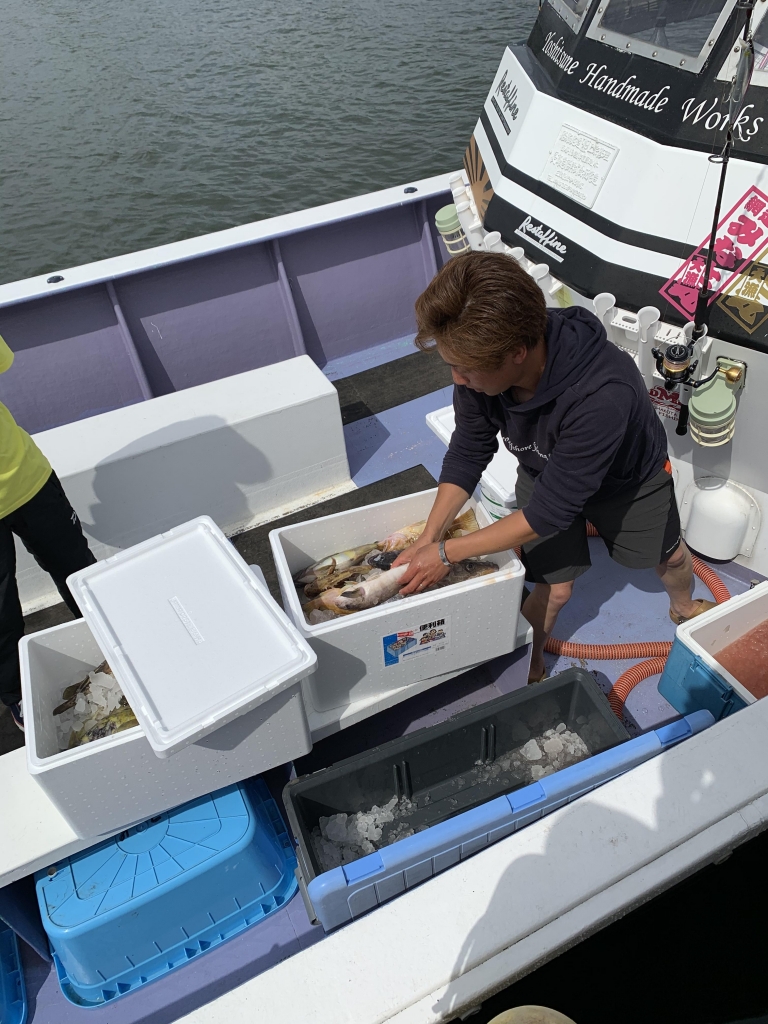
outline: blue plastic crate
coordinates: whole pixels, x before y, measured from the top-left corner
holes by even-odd
[[[155,817],[35,875],[38,901],[62,990],[71,1002],[85,1007],[98,1007],[165,975],[272,914],[293,896],[297,888],[293,847],[276,805],[260,779],[248,791],[244,785],[234,785]]]
[[[23,975],[16,934],[0,920],[0,1024],[25,1024],[27,1017],[27,1001]]]
[[[673,644],[658,685],[659,692],[680,714],[688,714],[701,710],[708,710],[718,721],[747,706],[747,702],[738,694],[726,680],[704,662],[700,656],[686,646],[677,636]]]
[[[714,723],[713,716],[705,709],[660,728],[626,741],[533,783],[468,810],[348,864],[317,875],[307,885],[304,893],[316,919],[329,931],[352,920],[509,835],[517,830],[585,794]]]

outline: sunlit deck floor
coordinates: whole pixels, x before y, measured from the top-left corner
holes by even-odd
[[[354,481],[360,488],[311,510],[317,515],[433,487],[446,448],[425,425],[425,414],[451,403],[451,391],[442,365],[426,357],[401,355],[408,349],[400,341],[372,354],[351,358],[328,369],[328,375],[337,382],[343,410],[349,462]],[[281,911],[166,978],[99,1010],[74,1008],[61,993],[52,968],[22,943],[31,1024],[129,1024],[170,1022],[322,939],[322,930],[310,924],[300,896],[295,898]],[[609,560],[601,540],[591,540],[592,570],[579,580],[573,600],[562,613],[556,631],[559,637],[594,643],[673,639],[674,632],[664,592],[653,571],[626,571]],[[504,693],[524,668],[518,653],[461,676],[321,743],[297,766],[301,772],[314,770],[375,743],[442,719]],[[632,732],[653,728],[677,714],[656,692],[657,677],[638,685],[627,702],[627,724]],[[248,561],[260,563],[276,596],[276,582],[266,540],[271,524],[237,536],[235,544]],[[756,575],[732,564],[715,567],[733,595],[744,591]],[[586,664],[605,692],[631,662],[592,662]],[[547,657],[550,675],[572,665],[572,660]],[[276,796],[286,775],[275,771],[269,781]],[[695,596],[706,596],[709,592],[698,582]],[[310,514],[306,510],[290,518],[298,521]]]

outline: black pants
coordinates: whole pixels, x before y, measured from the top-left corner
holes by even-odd
[[[0,520],[0,699],[6,706],[21,699],[21,686],[18,644],[25,630],[17,586],[14,534],[18,537],[43,570],[50,574],[62,598],[74,615],[79,618],[81,614],[66,584],[68,575],[95,562],[82,531],[79,519],[72,508],[54,472],[35,496],[15,511]]]

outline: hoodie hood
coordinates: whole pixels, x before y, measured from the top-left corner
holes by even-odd
[[[561,310],[548,310],[548,325],[546,334],[547,360],[543,373],[533,397],[525,403],[514,404],[514,412],[528,413],[553,401],[583,378],[588,367],[606,353],[609,343],[603,326],[595,315],[583,307],[576,306]]]

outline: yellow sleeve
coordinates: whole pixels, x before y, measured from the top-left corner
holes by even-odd
[[[0,374],[8,370],[12,364],[14,359],[14,354],[10,349],[2,337],[0,335]]]

